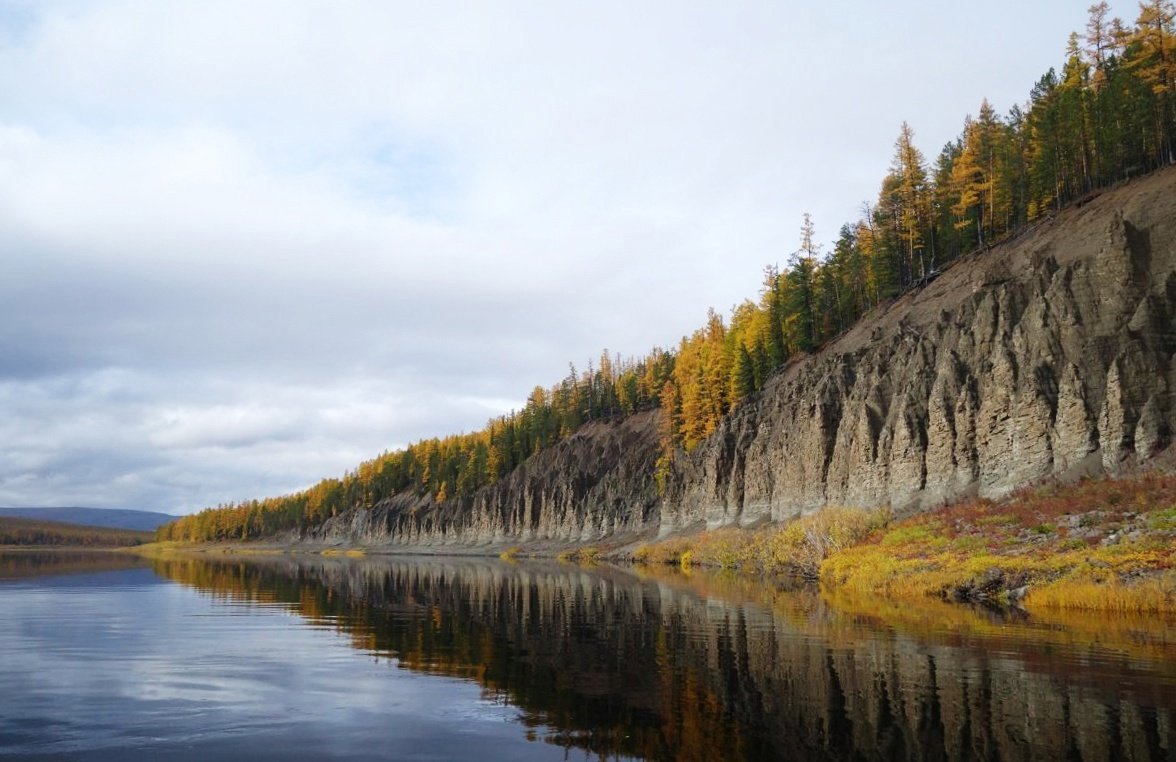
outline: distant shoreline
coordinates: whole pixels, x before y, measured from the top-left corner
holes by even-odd
[[[128,553],[141,546],[97,546],[75,545],[6,545],[0,544],[0,553],[19,553],[40,552],[63,553],[88,553],[92,552],[107,553]]]

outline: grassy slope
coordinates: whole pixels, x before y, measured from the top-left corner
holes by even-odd
[[[768,572],[795,570],[820,579],[826,588],[854,595],[895,599],[932,597],[1002,603],[1019,602],[1027,608],[1061,608],[1136,611],[1176,611],[1176,476],[1148,474],[1133,478],[1090,480],[1071,486],[1051,485],[1023,490],[1003,501],[974,500],[895,522],[883,513],[831,508],[784,527],[752,532],[723,530],[642,547],[634,556],[638,560],[735,567]]]

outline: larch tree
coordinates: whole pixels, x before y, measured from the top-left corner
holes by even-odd
[[[930,216],[930,207],[924,158],[913,142],[914,132],[905,120],[900,127],[900,134],[895,143],[895,152],[890,169],[892,181],[888,184],[891,189],[889,202],[894,206],[893,219],[897,227],[896,231],[902,242],[905,264],[906,280],[912,280],[916,273],[916,262],[918,277],[924,277],[929,270],[926,255],[927,222]]]
[[[1136,29],[1131,38],[1136,54],[1133,64],[1139,78],[1149,86],[1154,99],[1152,108],[1153,116],[1155,162],[1159,165],[1176,163],[1176,156],[1171,135],[1176,119],[1173,112],[1174,88],[1176,84],[1176,31],[1173,24],[1176,19],[1176,7],[1171,0],[1151,0],[1140,4],[1140,14],[1136,23]]]
[[[994,230],[995,198],[993,193],[999,142],[1001,135],[1001,124],[988,100],[984,98],[977,119],[966,119],[960,154],[956,158],[952,168],[952,181],[957,200],[952,210],[957,219],[956,227],[962,231],[970,227],[974,222],[977,245],[983,246],[992,238]]]

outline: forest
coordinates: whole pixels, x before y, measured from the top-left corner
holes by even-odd
[[[82,525],[17,517],[0,517],[0,545],[17,546],[123,547],[139,545],[152,541],[151,532]]]
[[[670,349],[656,348],[638,359],[604,353],[581,372],[571,365],[567,377],[550,387],[536,386],[520,410],[494,419],[478,432],[422,440],[398,451],[382,453],[339,478],[328,478],[300,493],[213,507],[160,528],[161,540],[201,541],[254,538],[313,525],[350,508],[367,508],[405,490],[440,501],[473,492],[499,480],[531,456],[575,432],[583,424],[661,407],[661,479],[679,453],[688,452],[711,433],[724,416],[762,389],[771,373],[840,335],[874,309],[927,282],[958,257],[995,244],[1106,188],[1176,162],[1176,4],[1171,0],[1147,0],[1132,24],[1112,16],[1106,1],[1091,6],[1085,30],[1070,35],[1060,69],[1051,68],[1032,86],[1027,101],[1002,115],[986,100],[964,121],[961,133],[929,161],[915,145],[915,131],[905,122],[899,128],[889,169],[881,181],[877,198],[863,205],[860,218],[843,224],[828,248],[814,240],[814,223],[807,213],[801,221],[798,246],[784,268],[766,267],[759,296],[736,305],[727,319],[711,309],[703,326]]]

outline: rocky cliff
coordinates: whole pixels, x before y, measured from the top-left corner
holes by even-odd
[[[866,319],[841,338],[778,372],[759,395],[729,416],[711,438],[677,461],[660,497],[653,476],[658,451],[656,413],[587,426],[568,440],[534,457],[505,480],[470,497],[437,503],[428,497],[400,495],[370,510],[337,516],[312,534],[313,541],[426,546],[596,541],[695,528],[782,521],[827,504],[916,510],[975,495],[995,498],[1035,479],[1127,470],[1164,452],[1172,441],[1176,295],[1176,169],[1166,170],[1102,194],[1026,230],[1013,240],[957,261],[934,280]]]
[[[438,503],[431,496],[405,492],[377,504],[372,510],[349,511],[324,523],[306,536],[309,541],[352,545],[447,546],[450,550],[473,546],[503,547],[519,543],[542,544],[592,543],[606,537],[629,537],[657,525],[659,498],[652,471],[658,455],[657,412],[645,412],[612,423],[594,422],[582,427],[574,435],[532,457],[500,482],[469,495]]]
[[[1176,308],[1176,170],[1168,170],[1094,198],[1038,225],[999,247],[964,258],[923,288],[907,295],[817,354],[793,364],[775,377],[757,400],[735,412],[681,467],[661,507],[662,532],[706,521],[707,526],[784,520],[827,504],[865,506],[890,505],[899,510],[915,510],[974,495],[998,497],[1042,477],[1121,471],[1153,457],[1170,445],[1173,428],[1173,315]]]

